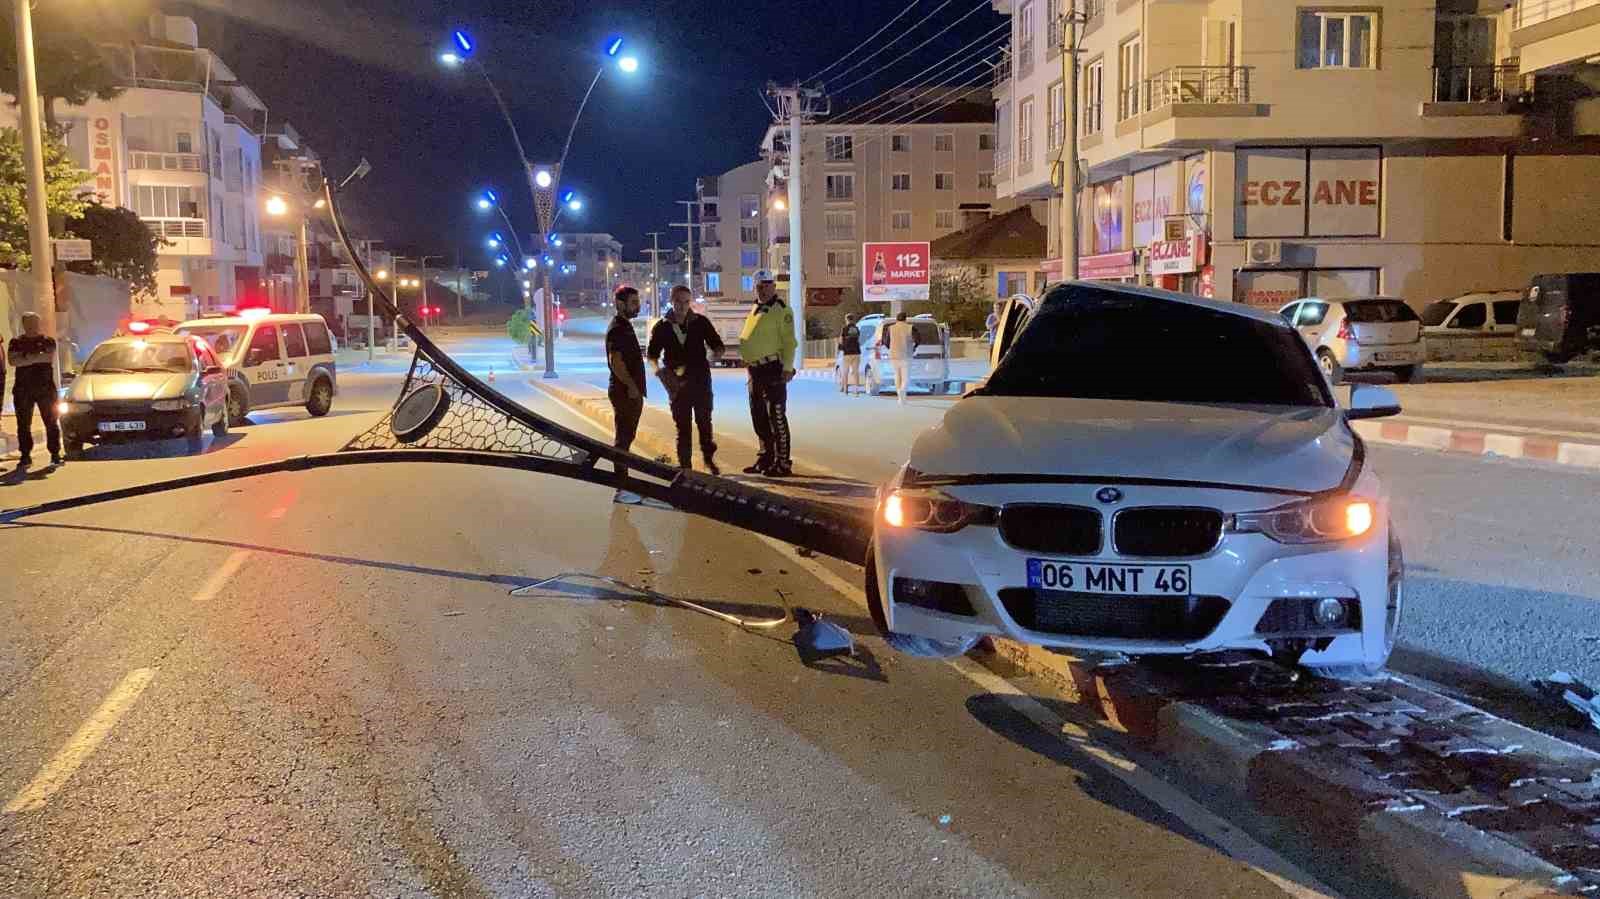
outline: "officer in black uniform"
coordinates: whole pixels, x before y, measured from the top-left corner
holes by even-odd
[[[31,432],[34,410],[37,409],[44,425],[52,464],[61,465],[61,437],[56,414],[57,392],[55,369],[57,347],[55,339],[41,333],[41,320],[35,312],[25,312],[20,316],[24,333],[10,339],[7,355],[15,372],[13,400],[16,413],[20,456],[19,469],[30,466],[34,440]]]

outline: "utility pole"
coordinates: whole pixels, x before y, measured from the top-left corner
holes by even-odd
[[[1063,232],[1062,247],[1063,277],[1069,281],[1079,278],[1079,250],[1078,245],[1080,208],[1079,137],[1079,102],[1078,27],[1087,21],[1087,15],[1079,10],[1075,1],[1051,27],[1063,29],[1061,61],[1065,86],[1066,133],[1057,165],[1061,173],[1059,181],[1063,196]]]
[[[808,87],[797,84],[792,87],[780,87],[770,82],[766,93],[775,100],[776,125],[788,124],[787,172],[790,254],[789,274],[790,286],[789,305],[794,314],[797,344],[803,348],[806,338],[805,299],[803,269],[801,156],[803,148],[802,128],[805,123],[830,112],[829,100],[819,85]]]
[[[28,230],[35,303],[34,309],[40,315],[42,332],[49,337],[62,338],[57,332],[56,308],[52,270],[54,260],[49,232],[44,165],[44,147],[41,124],[43,111],[37,81],[31,18],[31,0],[15,0],[13,17],[17,31],[17,52],[23,152],[26,173]],[[58,348],[65,345],[65,340],[58,340]]]
[[[652,259],[652,296],[655,315],[660,316],[661,294],[661,284],[659,258],[661,251],[659,244],[659,238],[663,232],[648,232],[652,239],[652,247],[649,251]]]
[[[686,227],[688,244],[686,281],[692,293],[694,290],[694,260],[696,248],[695,228],[704,228],[704,223],[694,221],[695,217],[694,210],[700,207],[700,201],[696,199],[687,201],[675,201],[679,204],[685,206],[685,222],[679,223],[671,223],[671,227]]]

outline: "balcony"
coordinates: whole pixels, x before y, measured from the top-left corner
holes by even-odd
[[[1165,106],[1196,104],[1242,105],[1250,103],[1250,67],[1230,66],[1177,66],[1161,72],[1146,80],[1146,109],[1152,111]]]
[[[1516,107],[1532,100],[1531,76],[1524,77],[1515,62],[1507,64],[1494,64],[1433,67],[1432,101],[1423,104],[1422,114],[1426,116],[1465,116],[1506,115],[1514,112]]]
[[[1585,62],[1600,54],[1600,0],[1517,0],[1513,16],[1513,28],[1510,38],[1511,50],[1519,56],[1520,72],[1529,74]]]
[[[200,173],[205,171],[204,159],[200,154],[189,153],[135,151],[130,150],[128,156],[130,170],[157,171],[176,171]]]
[[[993,70],[993,86],[996,92],[1008,86],[1011,79],[1012,69],[1012,57],[1010,47],[1003,48]]]
[[[1252,68],[1243,66],[1176,66],[1153,75],[1144,82],[1144,111],[1135,118],[1118,124],[1117,135],[1124,135],[1130,122],[1136,122],[1149,146],[1202,143],[1238,139],[1242,119],[1263,118],[1270,115],[1270,106],[1256,101],[1251,84]]]

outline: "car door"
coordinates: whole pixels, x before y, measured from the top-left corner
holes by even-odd
[[[297,322],[287,322],[280,325],[281,334],[285,357],[284,363],[285,381],[287,388],[286,402],[293,403],[305,402],[310,371],[310,363],[308,350],[302,324]]]
[[[1022,294],[1017,294],[1005,301],[1000,311],[994,339],[991,348],[990,371],[997,367],[1022,329],[1026,324],[1034,309],[1034,302],[1032,298]]]
[[[205,408],[205,419],[208,423],[215,417],[226,416],[226,405],[228,389],[228,378],[225,370],[220,361],[208,345],[202,341],[196,340],[192,345],[200,364],[202,401]]]
[[[288,403],[289,389],[286,376],[278,326],[274,324],[259,324],[255,330],[246,349],[241,371],[249,387],[249,407],[261,408]]]

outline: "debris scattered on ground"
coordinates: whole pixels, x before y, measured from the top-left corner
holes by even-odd
[[[939,817],[938,822],[941,826],[948,826],[952,821],[952,816],[948,814],[944,814]]]
[[[780,576],[781,575],[787,575],[789,572],[785,569],[780,568],[778,572]]]
[[[466,612],[459,610],[452,610],[441,613],[445,617],[454,617],[464,615]]]
[[[795,607],[793,616],[800,628],[793,639],[803,659],[808,662],[831,657],[850,655],[854,652],[853,639],[846,629],[805,608]]]
[[[797,555],[803,558],[812,558],[815,552],[808,547],[797,547]]]
[[[1590,725],[1600,731],[1600,693],[1577,679],[1566,671],[1558,671],[1545,678],[1537,678],[1533,680],[1534,687],[1545,696],[1560,700],[1587,718]]]
[[[762,570],[758,568],[749,568],[746,573],[753,575],[758,575],[762,573]]]

